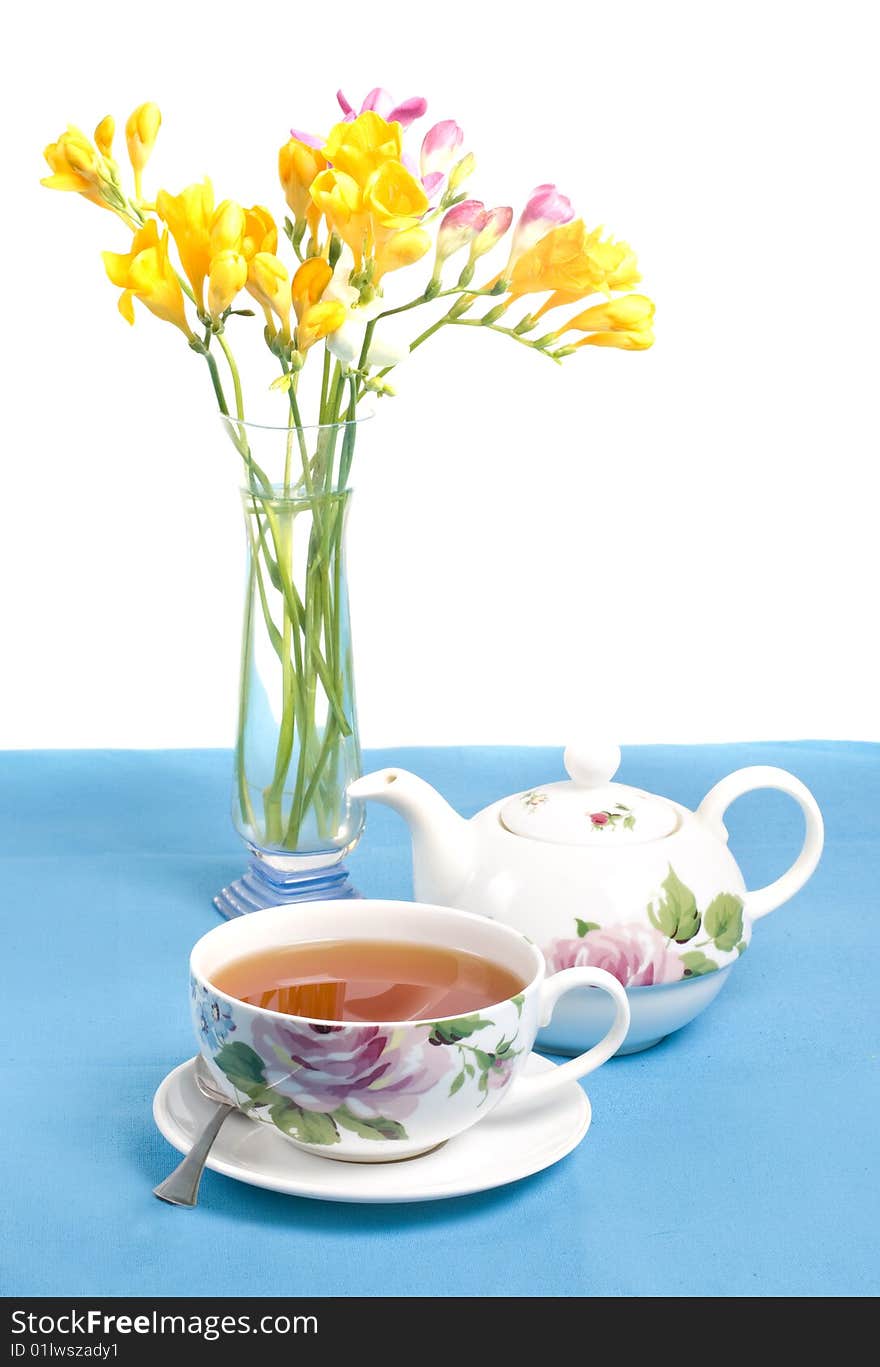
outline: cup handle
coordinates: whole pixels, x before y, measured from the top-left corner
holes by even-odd
[[[552,1017],[554,1007],[559,998],[570,990],[587,986],[599,988],[611,996],[615,1005],[615,1015],[611,1028],[601,1041],[582,1054],[548,1072],[517,1079],[512,1092],[517,1102],[538,1100],[597,1069],[615,1053],[625,1038],[630,1025],[630,1008],[625,989],[613,975],[602,969],[587,967],[575,967],[560,971],[544,980],[541,989],[539,1012],[541,1026],[547,1025]]]
[[[696,810],[696,816],[706,822],[717,836],[726,842],[728,834],[723,822],[724,812],[735,799],[749,792],[760,789],[776,789],[788,794],[799,804],[804,815],[806,827],[803,845],[799,855],[787,872],[765,887],[745,893],[744,906],[753,922],[777,908],[797,893],[814,872],[822,852],[824,841],[824,823],[818,806],[812,794],[803,783],[785,770],[769,766],[752,766],[734,772],[723,779],[712,788]]]

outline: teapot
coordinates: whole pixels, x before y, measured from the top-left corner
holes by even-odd
[[[778,767],[754,766],[738,770],[719,781],[693,811],[669,799],[612,781],[620,762],[620,747],[601,741],[570,745],[563,754],[569,781],[548,783],[501,799],[465,821],[427,782],[394,766],[363,776],[348,787],[350,797],[377,801],[399,812],[411,827],[415,900],[472,911],[506,922],[535,942],[543,950],[550,973],[585,964],[610,970],[628,991],[632,1021],[621,1054],[648,1048],[695,1018],[718,993],[751,940],[753,923],[790,899],[814,873],[824,844],[823,819],[813,795],[796,777]],[[764,888],[749,891],[727,844],[724,811],[737,797],[766,787],[783,791],[799,803],[807,825],[802,849],[788,871]],[[607,1034],[611,1016],[603,994],[586,989],[569,993],[538,1037],[541,1046],[561,1053],[580,1053]]]

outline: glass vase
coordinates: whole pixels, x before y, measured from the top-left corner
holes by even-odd
[[[344,422],[314,429],[262,428],[227,419],[228,429],[245,463],[246,481],[242,494],[247,552],[246,585],[233,787],[233,821],[251,856],[245,874],[214,897],[216,908],[227,917],[293,901],[357,896],[343,861],[361,836],[364,804],[349,799],[346,788],[361,772],[353,672],[345,548],[346,525],[351,493],[347,485],[357,422]],[[273,480],[280,460],[281,479]]]

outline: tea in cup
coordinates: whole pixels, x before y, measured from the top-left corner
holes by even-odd
[[[536,946],[512,928],[478,915],[431,905],[367,900],[314,903],[263,910],[217,926],[196,943],[190,959],[193,1022],[200,1049],[220,1090],[254,1119],[273,1126],[292,1143],[320,1156],[363,1162],[397,1160],[426,1152],[486,1117],[514,1085],[517,1099],[536,1104],[557,1088],[596,1069],[615,1052],[629,1028],[629,1009],[624,989],[607,971],[586,967],[567,969],[547,979],[544,958]],[[613,998],[616,1013],[610,1030],[596,1046],[551,1072],[521,1076],[538,1029],[549,1021],[555,1001],[567,991],[584,986],[599,987]]]

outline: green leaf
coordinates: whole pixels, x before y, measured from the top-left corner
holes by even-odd
[[[363,1138],[371,1140],[403,1140],[408,1138],[406,1130],[399,1122],[383,1117],[374,1117],[366,1118],[353,1115],[346,1105],[341,1105],[333,1114],[333,1118],[339,1125]]]
[[[489,1020],[483,1019],[477,1014],[472,1015],[432,1024],[432,1034],[445,1044],[453,1044],[492,1024]]]
[[[454,1079],[450,1087],[449,1094],[450,1097],[456,1094],[464,1084],[466,1077],[464,1070],[462,1070]]]
[[[700,917],[693,892],[683,884],[670,865],[668,875],[661,885],[666,895],[655,904],[649,903],[647,910],[649,918],[654,926],[670,939],[682,944],[692,939],[700,929]]]
[[[707,957],[702,951],[696,950],[685,953],[681,957],[685,967],[685,977],[694,976],[702,976],[717,970],[719,965]]]
[[[743,930],[742,911],[743,902],[738,896],[727,893],[721,893],[711,902],[704,915],[704,927],[706,932],[713,940],[717,948],[722,951],[732,951],[741,939]]]
[[[590,931],[600,929],[600,924],[576,918],[576,923],[577,933],[579,937],[583,937]]]
[[[259,1055],[249,1046],[239,1041],[224,1044],[215,1056],[213,1060],[237,1090],[254,1099],[263,1091],[267,1084],[263,1062]]]
[[[481,1075],[478,1086],[480,1091],[485,1093],[488,1089],[488,1085],[489,1077],[488,1072],[483,1072]]]
[[[516,1006],[518,1016],[521,1016],[524,999],[524,993],[520,993],[511,998],[512,1003]]]
[[[331,1114],[304,1110],[288,1100],[280,1099],[270,1109],[270,1116],[275,1125],[285,1134],[303,1143],[327,1145],[340,1143],[340,1134]]]
[[[737,944],[736,949],[738,955],[742,955],[747,947],[747,943],[744,939]]]
[[[478,1049],[474,1049],[473,1053],[476,1064],[484,1072],[490,1069],[493,1063],[493,1057],[488,1053]]]

